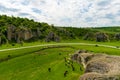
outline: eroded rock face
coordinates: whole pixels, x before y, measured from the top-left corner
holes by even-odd
[[[46,42],[54,41],[59,42],[60,40],[59,36],[57,36],[54,32],[50,32],[46,37]]]
[[[109,39],[108,35],[104,33],[99,32],[97,33],[96,34],[96,41],[98,42],[102,42],[109,41]]]
[[[33,36],[32,31],[30,30],[25,30],[23,34],[24,36],[24,40],[28,40],[32,38]]]
[[[84,37],[83,39],[86,40],[95,40],[95,36],[94,32],[88,32]]]
[[[79,80],[120,80],[120,77],[116,75],[112,76],[114,75],[105,75],[94,72],[90,72],[92,73],[87,73],[81,76]]]
[[[16,39],[16,36],[15,31],[16,27],[12,25],[10,25],[7,29],[7,38],[10,42],[13,38]]]
[[[114,34],[116,35],[114,36],[116,40],[120,40],[120,33],[116,33],[118,34]]]
[[[119,63],[120,59],[120,56],[115,56],[103,54],[95,54],[87,52],[88,53],[82,52],[84,53],[75,53],[71,58],[72,60],[76,60],[79,64],[82,64],[85,69],[85,73],[81,76],[80,75],[80,80],[120,80],[120,61]]]
[[[33,31],[30,29],[26,28],[22,29],[21,27],[17,27],[17,29],[15,26],[11,25],[9,27],[8,25],[7,32],[7,39],[10,41],[14,40],[18,43],[22,40],[28,40],[32,38],[37,38],[35,37],[39,38],[41,33],[38,27],[35,31]]]

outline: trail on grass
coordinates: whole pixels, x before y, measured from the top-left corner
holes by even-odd
[[[14,48],[4,49],[0,50],[0,52],[14,50],[23,49],[28,48],[32,48],[39,47],[52,46],[59,46],[72,45],[88,45],[95,46],[96,45],[104,47],[113,48],[120,49],[120,48],[115,47],[117,46],[104,45],[100,44],[96,44],[82,43],[56,43],[54,44],[44,44],[31,46],[22,47]]]

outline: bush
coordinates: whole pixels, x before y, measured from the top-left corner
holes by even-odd
[[[13,46],[15,46],[15,43],[10,44]]]

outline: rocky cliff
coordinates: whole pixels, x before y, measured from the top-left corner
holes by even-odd
[[[37,30],[35,31],[30,30],[32,29],[27,28],[21,29],[23,28],[16,27],[12,25],[11,25],[7,27],[7,39],[10,41],[14,40],[15,41],[18,43],[22,40],[28,40],[34,37],[39,37],[40,33],[41,32]]]
[[[79,51],[78,52],[74,54],[71,58],[71,59],[76,61],[80,64],[82,64],[85,70],[84,74],[81,76],[80,75],[80,80],[120,80],[120,61],[119,63],[120,59],[120,56],[116,56],[103,54],[95,54],[87,52],[83,52]]]

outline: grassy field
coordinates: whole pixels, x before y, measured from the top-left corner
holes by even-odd
[[[58,43],[84,43],[97,44],[102,44],[107,45],[116,46],[120,47],[120,41],[117,41],[113,42],[115,41],[109,42],[100,42],[90,41],[84,40],[77,39],[73,40],[65,40]],[[47,43],[43,41],[35,41],[37,42],[25,43],[21,46],[21,44],[16,44],[13,46],[10,44],[1,45],[0,48],[1,51],[3,49],[16,48],[29,46],[41,45],[48,44],[54,44],[58,42],[47,42]]]
[[[75,68],[75,72],[74,70],[73,72],[71,66],[66,66],[65,63],[64,57],[68,58],[70,57],[69,55],[74,53],[78,50],[83,49],[96,53],[104,53],[112,55],[120,55],[120,50],[118,49],[109,48],[92,46],[79,45],[75,46],[76,45],[72,45],[70,46],[65,46],[47,47],[40,47],[24,49],[15,50],[0,52],[0,80],[78,80],[80,75],[83,74],[84,70],[81,71],[80,69],[81,65],[80,65],[75,62],[73,64]],[[67,71],[68,71],[68,73],[66,77],[64,77],[64,72]],[[51,68],[51,72],[48,71],[48,68]]]
[[[78,76],[84,72],[82,71],[80,71],[79,68],[80,67],[77,63],[73,63],[75,67],[75,72],[74,70],[73,72],[71,67],[69,68],[66,66],[65,65],[64,57],[68,57],[68,54],[70,54],[74,53],[74,49],[69,47],[64,47],[62,48],[57,48],[45,49],[40,51],[34,52],[33,53],[18,57],[5,61],[0,63],[0,80],[71,80],[76,79],[76,80],[80,77]],[[67,69],[68,73],[67,77],[64,77],[64,73]],[[48,71],[49,66],[51,68],[51,72]],[[58,54],[61,53],[61,55]]]

